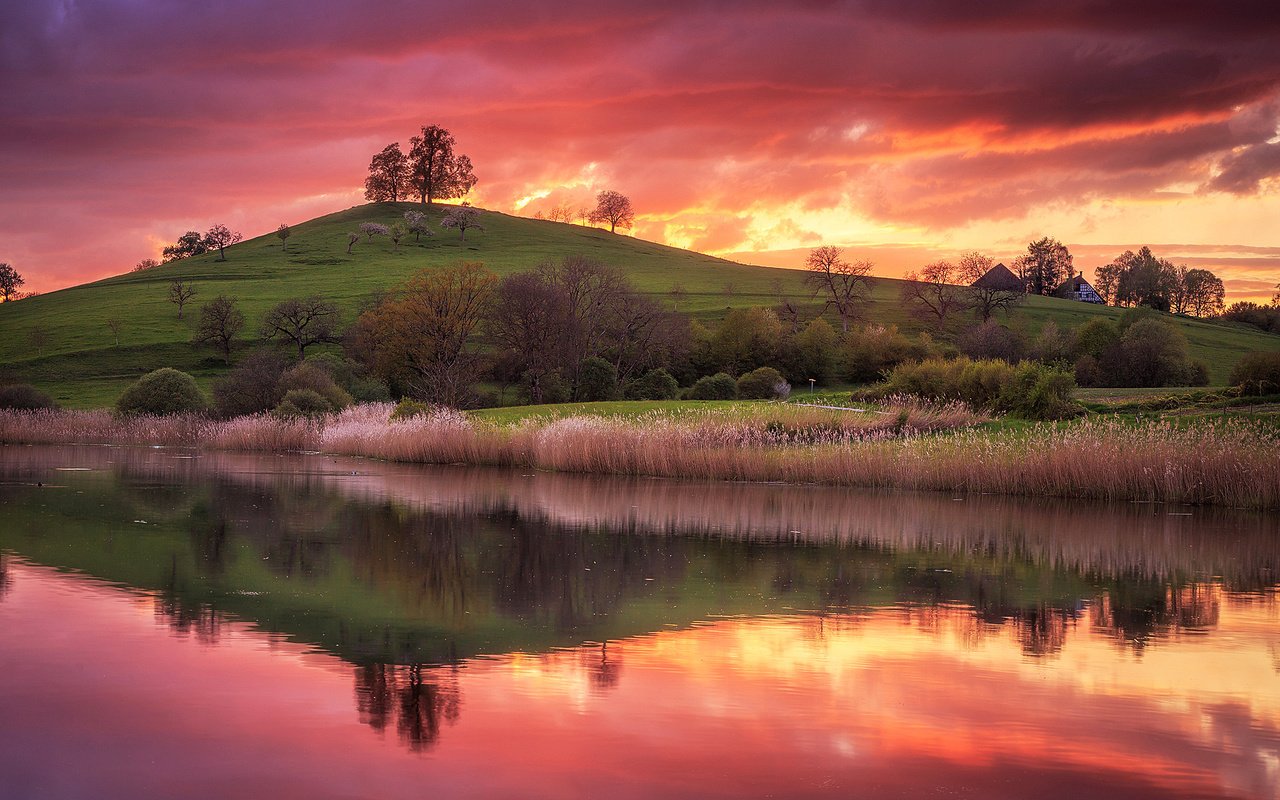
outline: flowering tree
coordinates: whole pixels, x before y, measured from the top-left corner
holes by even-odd
[[[465,240],[465,231],[471,227],[482,231],[484,227],[479,224],[480,211],[464,204],[451,209],[441,221],[441,227],[446,228],[457,228],[460,232],[460,240]]]
[[[366,236],[370,242],[375,235],[389,235],[390,231],[388,227],[379,223],[368,222],[360,224],[359,229],[360,233]]]
[[[242,240],[242,234],[231,230],[222,224],[215,224],[205,234],[204,241],[207,251],[217,249],[219,253],[218,261],[225,261],[225,248]]]
[[[611,232],[615,232],[617,227],[630,228],[634,221],[634,213],[630,200],[619,192],[612,190],[607,190],[598,193],[596,208],[589,213],[589,220],[594,223],[609,223]]]
[[[432,236],[432,231],[429,229],[426,214],[422,212],[414,210],[405,212],[404,217],[405,223],[409,232],[415,234],[415,242],[419,242],[422,235]]]

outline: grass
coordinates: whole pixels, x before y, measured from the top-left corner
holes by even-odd
[[[444,207],[427,211],[436,234],[420,243],[407,241],[397,250],[388,239],[361,240],[348,256],[346,235],[364,221],[392,222],[417,203],[363,205],[294,225],[286,253],[272,233],[228,247],[226,263],[211,254],[175,262],[144,272],[126,274],[0,306],[0,381],[30,381],[69,408],[108,407],[132,379],[166,365],[193,373],[205,387],[225,369],[210,351],[189,345],[200,304],[221,293],[237,297],[248,322],[244,335],[249,338],[268,307],[287,297],[318,293],[337,302],[350,321],[365,298],[399,283],[418,270],[466,260],[481,261],[500,275],[526,270],[543,261],[571,254],[587,255],[622,269],[638,289],[706,322],[718,321],[728,308],[776,304],[776,285],[814,316],[822,309],[811,300],[800,271],[750,266],[587,227],[485,212],[484,231],[469,232],[467,241],[437,227]],[[1280,336],[1186,319],[1174,319],[1191,344],[1192,356],[1208,362],[1213,383],[1224,383],[1234,362],[1244,351],[1280,349]],[[1120,311],[1052,298],[1031,297],[1011,320],[1031,334],[1049,320],[1069,329],[1097,316],[1116,318]],[[869,320],[918,331],[920,324],[906,314],[898,301],[899,280],[877,279],[865,313]],[[180,321],[166,297],[171,279],[194,281],[199,291]],[[113,316],[125,321],[117,348],[106,324]],[[41,325],[48,340],[36,351],[30,334]]]

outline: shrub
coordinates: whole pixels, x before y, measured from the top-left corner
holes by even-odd
[[[57,405],[49,395],[28,384],[13,384],[6,386],[0,386],[0,409],[21,410],[57,409]]]
[[[875,381],[883,377],[884,372],[909,359],[912,354],[912,342],[899,332],[896,326],[868,325],[852,329],[845,337],[843,374],[845,378],[856,383]]]
[[[348,390],[356,381],[356,364],[336,353],[328,352],[323,352],[307,356],[303,363],[313,365],[322,369],[330,376],[337,385]]]
[[[292,389],[287,391],[283,399],[273,412],[276,416],[284,419],[307,418],[322,416],[335,410],[331,403],[316,391],[309,389]]]
[[[1071,353],[1077,358],[1087,355],[1092,357],[1096,363],[1100,364],[1110,358],[1119,341],[1120,333],[1116,325],[1107,319],[1092,319],[1076,329]]]
[[[1187,356],[1187,343],[1185,337],[1176,329],[1154,316],[1154,311],[1146,315],[1136,315],[1135,320],[1124,331],[1120,338],[1118,360],[1119,377],[1125,385],[1137,387],[1188,386],[1193,379],[1193,367]]]
[[[1086,353],[1077,358],[1074,365],[1074,373],[1076,382],[1078,386],[1093,387],[1101,386],[1105,380],[1105,374],[1097,358],[1092,355]]]
[[[116,404],[116,411],[122,415],[150,414],[157,415],[169,415],[204,411],[207,407],[207,402],[192,376],[171,368],[163,368],[144,375],[122,393]]]
[[[934,359],[900,365],[892,371],[878,393],[882,395],[909,395],[936,401],[959,401],[973,406],[1035,419],[1054,419],[1069,415],[1075,408],[1072,394],[1076,386],[1074,377],[1066,371],[1033,362],[1023,362],[1016,366],[999,359],[973,360],[963,357],[950,361]]]
[[[400,421],[419,416],[425,416],[431,413],[434,407],[426,402],[406,398],[397,403],[389,418],[391,421]]]
[[[1245,355],[1237,362],[1230,375],[1230,383],[1239,388],[1244,395],[1266,395],[1280,393],[1280,352],[1253,352]]]
[[[735,399],[737,395],[737,383],[730,375],[721,372],[711,376],[705,376],[699,379],[688,392],[688,398],[694,400],[728,400]]]
[[[585,402],[615,400],[618,394],[618,375],[615,366],[602,358],[593,356],[582,361],[580,369],[577,396],[577,400]]]
[[[348,388],[353,400],[360,403],[383,402],[389,401],[391,397],[388,386],[380,380],[371,377],[355,379]]]
[[[1223,320],[1251,325],[1265,331],[1280,333],[1280,305],[1263,306],[1252,302],[1245,301],[1235,303],[1226,310],[1219,318]]]
[[[628,383],[625,390],[625,398],[633,400],[666,400],[673,399],[677,396],[679,389],[678,383],[674,377],[664,369],[658,368],[646,373],[639,378]]]
[[[287,395],[292,390],[308,390],[314,392],[325,400],[330,410],[340,410],[350,405],[353,401],[350,395],[338,385],[325,369],[308,360],[294,367],[282,375],[279,380],[279,390]]]
[[[271,410],[281,402],[284,393],[279,386],[279,380],[287,366],[286,359],[275,350],[259,350],[250,354],[226,376],[213,384],[212,391],[216,411],[220,417],[229,418],[259,413]]]
[[[1002,359],[1011,363],[1019,361],[1024,353],[1024,343],[1021,335],[1007,327],[1001,325],[994,320],[989,320],[983,324],[971,327],[960,335],[957,343],[961,352],[973,359]]]
[[[745,399],[771,399],[784,398],[790,394],[790,386],[776,369],[769,367],[762,367],[743,375],[738,379],[736,386],[738,397]]]

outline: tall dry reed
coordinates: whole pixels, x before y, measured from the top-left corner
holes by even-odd
[[[1138,501],[1154,501],[1280,509],[1280,438],[1273,428],[1243,419],[1178,426],[1162,421],[1129,423],[1113,419],[1090,419],[1062,426],[1040,424],[1016,433],[950,429],[977,419],[962,409],[901,405],[868,415],[779,405],[734,414],[704,413],[675,418],[652,415],[631,419],[580,416],[499,427],[447,409],[400,421],[389,421],[390,403],[355,407],[322,422],[287,421],[264,415],[217,423],[195,417],[115,419],[105,412],[0,412],[0,443],[88,443],[199,446],[215,449],[275,451],[312,450],[414,463],[516,466],[572,472],[723,480],[764,481]]]

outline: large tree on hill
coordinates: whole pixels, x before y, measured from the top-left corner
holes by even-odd
[[[629,228],[633,225],[635,216],[631,201],[625,195],[613,190],[604,190],[597,195],[597,203],[595,209],[590,212],[589,220],[594,223],[609,223],[611,232],[615,232],[618,227]]]
[[[1029,294],[1052,295],[1059,284],[1073,274],[1073,259],[1067,247],[1057,240],[1047,237],[1028,244],[1026,253],[1018,258],[1015,262],[1016,271],[1025,284]]]
[[[226,261],[225,252],[226,247],[242,240],[241,232],[233,231],[223,224],[215,224],[205,234],[205,245],[209,251],[217,249],[219,253],[218,261]]]
[[[7,302],[17,299],[18,288],[26,283],[23,278],[9,263],[0,263],[0,301]]]
[[[856,317],[859,305],[864,302],[870,290],[870,272],[874,265],[869,261],[848,262],[843,259],[842,249],[832,246],[822,246],[812,250],[806,260],[806,282],[814,289],[814,295],[823,295],[826,307],[834,307],[841,320],[843,332],[848,332],[850,320]]]
[[[959,278],[967,287],[969,306],[984,323],[998,311],[1003,310],[1006,314],[1023,300],[1024,293],[996,280],[981,281],[995,265],[994,259],[977,251],[971,251],[961,257],[957,266]]]
[[[410,160],[402,151],[398,142],[389,145],[371,159],[368,176],[365,182],[365,198],[372,202],[397,201],[409,195],[412,190]]]
[[[223,354],[225,363],[229,364],[235,337],[244,326],[245,322],[243,315],[236,307],[236,299],[225,295],[219,295],[215,299],[201,307],[200,321],[193,339],[194,344],[209,344]]]
[[[940,327],[944,325],[948,316],[967,307],[965,287],[956,285],[961,279],[960,269],[950,262],[943,260],[926,265],[920,272],[911,271],[907,273],[901,286],[901,300],[911,313],[935,323]]]
[[[454,137],[445,129],[435,125],[421,128],[421,134],[410,138],[411,149],[408,155],[411,187],[419,194],[422,203],[429,204],[438,199],[460,198],[466,195],[477,181],[472,169],[471,160],[465,155],[454,155]]]
[[[204,236],[197,231],[188,231],[178,238],[175,244],[163,248],[162,256],[165,262],[205,254],[209,248]]]

